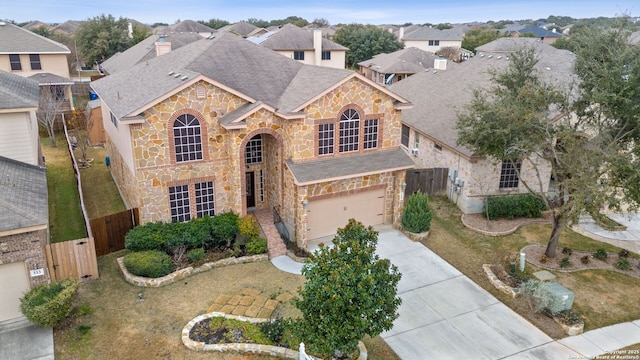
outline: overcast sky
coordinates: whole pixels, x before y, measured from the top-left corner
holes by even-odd
[[[12,20],[19,22],[38,20],[49,23],[59,23],[69,20],[85,20],[104,13],[133,19],[149,24],[160,22],[172,24],[178,20],[206,20],[216,18],[232,22],[253,18],[267,20],[283,19],[289,16],[298,16],[310,21],[319,18],[327,19],[330,24],[347,23],[381,24],[426,23],[454,23],[508,19],[514,20],[546,18],[550,15],[569,16],[576,18],[609,17],[625,14],[638,17],[640,13],[640,2],[636,0],[569,0],[543,1],[501,0],[497,1],[459,0],[455,1],[411,0],[398,1],[360,0],[322,0],[313,2],[274,0],[241,0],[231,1],[209,0],[106,0],[99,1],[83,0],[24,0],[14,1],[4,0],[0,10],[0,19]]]

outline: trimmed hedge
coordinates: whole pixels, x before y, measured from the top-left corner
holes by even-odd
[[[408,197],[401,219],[403,228],[412,233],[419,233],[429,231],[432,218],[432,212],[429,206],[427,194],[417,192]]]
[[[266,253],[268,248],[268,244],[266,239],[259,237],[258,237],[251,239],[246,245],[246,252],[250,254],[259,254]]]
[[[173,270],[170,257],[166,253],[155,250],[150,250],[148,251],[134,252],[126,255],[124,259],[124,263],[128,271],[135,275],[152,278],[156,278],[164,276],[172,272]]]
[[[41,285],[32,289],[23,296],[20,300],[20,307],[23,314],[29,321],[44,327],[53,327],[59,324],[71,313],[73,300],[80,282],[74,278],[70,278],[64,280],[46,285]]]
[[[488,219],[495,219],[504,218],[511,219],[519,217],[538,218],[542,216],[542,212],[546,210],[546,206],[543,200],[530,194],[518,194],[516,195],[494,196],[485,198],[488,214],[483,211],[483,216],[488,217]]]

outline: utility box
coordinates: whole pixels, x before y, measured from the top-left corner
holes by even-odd
[[[547,307],[550,312],[554,314],[565,310],[571,310],[573,303],[575,297],[573,292],[556,282],[542,283],[541,285],[543,289],[549,295],[552,300],[548,307]]]

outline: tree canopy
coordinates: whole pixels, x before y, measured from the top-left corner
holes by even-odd
[[[397,39],[395,35],[385,30],[373,25],[350,24],[342,27],[336,31],[333,40],[349,49],[346,56],[347,67],[355,68],[359,62],[370,59],[375,55],[382,53],[390,53],[404,48],[404,45]]]
[[[544,200],[552,212],[552,229],[546,252],[547,257],[554,258],[562,228],[570,221],[576,221],[580,215],[586,213],[598,218],[600,208],[620,209],[623,204],[632,210],[637,209],[640,198],[640,177],[639,150],[635,144],[640,137],[640,99],[637,90],[640,83],[640,54],[637,46],[628,45],[628,31],[622,28],[604,31],[583,32],[575,42],[576,56],[574,71],[578,78],[579,86],[571,92],[563,91],[541,81],[535,66],[538,60],[533,49],[525,49],[512,54],[510,63],[505,71],[492,73],[493,88],[475,91],[473,99],[458,117],[458,144],[469,146],[477,153],[495,161],[514,160],[528,160],[538,177],[538,184],[528,183],[520,177],[521,182],[534,195]],[[556,194],[550,194],[541,185],[542,166],[550,166]]]
[[[474,52],[476,48],[482,45],[486,44],[499,38],[507,36],[505,32],[489,27],[482,27],[480,28],[472,29],[465,33],[462,43],[462,48]]]
[[[100,62],[105,60],[116,53],[126,50],[132,43],[128,33],[128,20],[121,17],[116,19],[111,15],[102,14],[91,19],[83,23],[78,29],[75,35],[79,49],[82,54],[85,61],[89,64],[93,64],[97,61]]]

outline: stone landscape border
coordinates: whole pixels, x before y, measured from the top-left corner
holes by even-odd
[[[514,288],[504,283],[495,275],[491,269],[492,264],[483,264],[483,268],[488,278],[491,283],[495,287],[500,291],[514,298],[521,294],[519,288]]]
[[[512,228],[508,230],[502,231],[489,231],[483,230],[473,226],[465,221],[465,214],[461,214],[461,221],[464,226],[476,232],[480,233],[484,235],[495,237],[507,235],[512,234],[520,228],[527,225],[534,224],[544,224],[549,223],[549,219],[541,219],[529,218],[525,221],[520,221]]]
[[[191,266],[176,271],[163,277],[155,278],[150,278],[134,275],[128,271],[124,263],[124,257],[117,258],[118,265],[124,276],[126,281],[134,285],[142,287],[159,287],[176,282],[194,274],[200,273],[214,268],[237,264],[258,262],[268,260],[268,254],[260,254],[258,255],[254,255],[235,258],[236,257],[222,259],[214,262],[209,262],[195,268]]]
[[[213,312],[200,315],[188,322],[183,329],[181,337],[183,344],[189,349],[202,352],[207,351],[232,352],[248,353],[266,355],[288,359],[299,359],[299,352],[291,349],[282,347],[262,344],[242,343],[208,344],[192,340],[189,335],[193,326],[202,321],[214,317],[222,317],[256,324],[271,321],[268,319],[247,317],[230,315],[220,312]],[[358,347],[360,354],[357,360],[367,360],[368,354],[363,342],[359,341]]]

